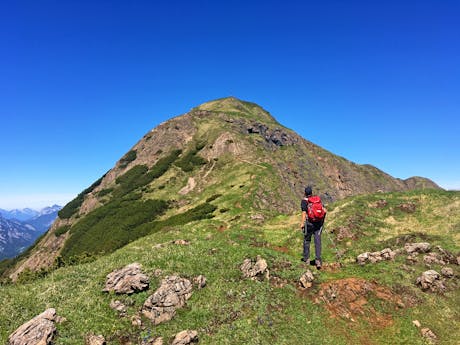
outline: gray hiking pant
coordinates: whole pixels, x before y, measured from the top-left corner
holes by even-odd
[[[305,225],[305,229],[303,245],[303,256],[306,261],[310,261],[310,249],[311,237],[314,236],[315,252],[315,259],[321,260],[321,236],[323,224],[324,222],[311,223],[307,221]]]

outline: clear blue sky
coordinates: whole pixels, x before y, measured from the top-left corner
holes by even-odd
[[[0,145],[1,153],[0,186],[0,208],[37,207],[68,201],[102,175],[148,131],[160,123],[206,101],[230,95],[262,105],[284,125],[296,131],[305,138],[354,162],[372,164],[396,177],[426,176],[446,188],[460,188],[460,1],[447,1],[222,1],[18,1],[3,2],[0,12]]]

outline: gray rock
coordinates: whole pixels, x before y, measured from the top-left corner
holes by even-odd
[[[245,259],[240,267],[244,277],[249,278],[253,280],[258,280],[269,279],[269,272],[267,263],[265,259],[263,259],[259,256],[257,256],[255,264],[251,259]]]
[[[304,273],[303,273],[299,280],[300,286],[301,288],[306,289],[307,289],[311,287],[314,280],[314,277],[311,271],[309,270],[308,270]]]
[[[181,308],[192,295],[192,283],[187,279],[175,275],[171,276],[168,276],[163,279],[159,288],[145,302],[142,308],[142,314],[151,320],[154,325],[171,320],[175,315],[177,308]]]
[[[421,335],[431,344],[435,344],[437,341],[437,336],[428,328],[422,328],[421,331]]]
[[[198,341],[198,335],[197,331],[193,330],[186,330],[179,332],[175,337],[172,343],[172,345],[186,345],[199,342]]]
[[[441,275],[445,277],[450,278],[454,276],[454,272],[452,268],[448,267],[443,267],[441,271]]]
[[[431,250],[431,246],[430,243],[423,242],[421,243],[406,243],[404,247],[407,253],[410,254],[415,252],[420,253],[425,253],[430,251]]]
[[[105,345],[106,343],[106,342],[105,338],[101,335],[88,334],[85,338],[85,345]]]
[[[356,258],[356,262],[361,265],[363,265],[367,263],[367,262],[374,263],[386,260],[393,260],[397,253],[396,251],[392,251],[390,248],[386,248],[382,250],[377,252],[366,252],[361,254]]]
[[[141,272],[141,265],[137,263],[133,263],[121,269],[113,271],[113,272],[107,275],[104,292],[108,292],[112,291],[119,294],[130,294],[146,290],[149,286],[149,277]]]
[[[56,312],[54,308],[49,308],[39,315],[35,317],[21,326],[8,337],[7,345],[46,345],[51,344],[56,331],[55,323],[56,317]]]
[[[424,254],[423,260],[425,264],[429,266],[433,264],[445,265],[446,263],[443,259],[441,255],[440,255],[436,253],[432,252],[425,255]]]
[[[429,290],[433,292],[443,292],[446,288],[440,274],[437,272],[433,270],[430,270],[423,272],[421,276],[417,278],[416,283],[423,291],[425,291]]]
[[[194,284],[196,285],[198,289],[201,289],[205,287],[207,282],[206,276],[200,275],[193,279]]]

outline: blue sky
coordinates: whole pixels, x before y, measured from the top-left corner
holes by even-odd
[[[1,151],[0,188],[0,208],[37,207],[66,202],[101,176],[148,131],[160,123],[206,101],[227,96],[233,96],[260,104],[285,125],[316,144],[357,163],[369,163],[396,177],[425,176],[446,188],[460,189],[460,21],[460,3],[456,1],[225,1],[19,1],[3,2],[0,14],[0,147]]]

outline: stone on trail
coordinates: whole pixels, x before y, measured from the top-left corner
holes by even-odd
[[[251,259],[245,259],[240,267],[244,277],[249,278],[253,280],[258,280],[269,279],[269,272],[267,263],[265,259],[263,259],[259,256],[257,256],[255,264]]]
[[[186,345],[199,342],[198,341],[198,335],[197,331],[193,330],[186,330],[179,332],[175,337],[172,343],[172,345]]]
[[[314,280],[314,277],[311,271],[309,270],[308,270],[304,273],[303,273],[299,280],[300,286],[301,288],[306,289],[307,289],[311,287]]]
[[[163,279],[159,288],[145,302],[142,308],[142,313],[156,325],[171,320],[175,315],[176,309],[184,306],[192,294],[192,283],[187,279],[174,275],[172,276],[168,276]]]
[[[148,289],[149,285],[149,277],[141,272],[141,265],[138,263],[133,263],[121,269],[113,271],[113,272],[107,275],[106,280],[105,287],[103,290],[104,292],[108,292],[112,291],[119,294],[130,294]]]
[[[56,312],[54,308],[49,308],[39,315],[35,317],[21,326],[8,337],[7,345],[46,345],[51,344],[56,331],[55,323],[56,319]]]
[[[110,308],[118,312],[120,316],[122,316],[126,315],[127,311],[127,307],[121,301],[117,300],[112,300],[110,303]]]

